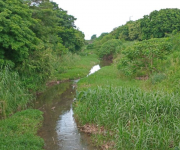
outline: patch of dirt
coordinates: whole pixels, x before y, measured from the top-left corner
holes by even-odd
[[[79,126],[80,130],[81,131],[88,134],[104,134],[105,130],[104,131],[104,127],[99,127],[96,125],[93,124],[89,125],[91,124],[87,124],[83,126]]]
[[[139,80],[148,80],[149,78],[149,76],[139,76],[141,77],[137,77],[134,79]]]
[[[114,147],[115,143],[113,142],[106,142],[105,144],[101,146],[102,150],[106,150],[111,149]]]
[[[110,61],[114,60],[113,59],[113,55],[111,54],[109,55],[105,55],[103,58],[103,60]]]
[[[77,127],[81,130],[80,131],[85,133],[89,135],[94,134],[104,134],[102,135],[106,136],[106,129],[105,131],[104,127],[99,127],[98,125],[92,124],[87,124],[83,126],[79,126]],[[115,144],[114,142],[110,142],[104,141],[104,143],[99,147],[103,150],[106,150],[113,149],[113,148]]]
[[[46,86],[50,87],[51,86],[65,82],[70,81],[68,80],[64,80],[62,81],[51,81],[46,83]]]

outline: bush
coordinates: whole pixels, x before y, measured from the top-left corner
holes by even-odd
[[[116,39],[111,39],[113,40],[110,40],[104,43],[101,47],[99,51],[99,56],[101,57],[113,54],[116,52],[118,46],[122,45],[122,42],[120,40]]]
[[[120,61],[118,68],[126,74],[126,70],[130,70],[132,74],[131,75],[135,74],[136,72],[145,71],[147,75],[152,73],[155,72],[160,72],[159,68],[158,67],[162,60],[166,59],[167,55],[169,55],[172,51],[172,42],[167,38],[158,39],[156,38],[157,39],[152,39],[143,41],[141,42],[137,42],[131,46],[129,46],[124,50],[121,52],[125,55],[124,56]]]

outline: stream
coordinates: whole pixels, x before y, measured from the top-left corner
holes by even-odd
[[[47,150],[96,150],[96,149],[92,144],[89,136],[79,131],[76,123],[74,119],[73,114],[72,104],[74,100],[76,93],[76,83],[80,80],[73,80],[75,81],[71,81],[62,83],[57,82],[55,85],[48,87],[46,91],[39,95],[35,103],[35,108],[40,110],[43,111],[44,121],[43,119],[43,124],[39,131],[38,130],[38,135],[44,139],[45,143],[44,149]],[[88,77],[91,73],[92,74],[100,69],[100,65],[95,65],[90,71],[91,72],[87,75]]]

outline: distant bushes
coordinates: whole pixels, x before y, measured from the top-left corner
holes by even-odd
[[[136,75],[136,73],[141,74],[140,72],[145,72],[144,76],[145,75],[148,75],[153,73],[154,72],[160,72],[159,64],[160,64],[162,60],[166,59],[167,55],[171,53],[172,49],[172,45],[171,41],[167,38],[163,38],[159,39],[155,38],[155,39],[146,40],[139,42],[137,42],[130,46],[127,46],[122,52],[123,56],[120,61],[118,65],[118,69],[122,71],[126,76]]]
[[[113,40],[110,40],[104,43],[101,47],[99,51],[99,56],[101,57],[106,56],[112,54],[114,54],[116,51],[118,46],[122,45],[122,42],[120,40],[116,39],[111,39]]]

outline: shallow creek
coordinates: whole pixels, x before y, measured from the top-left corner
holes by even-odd
[[[39,131],[38,130],[38,135],[42,137],[43,138],[45,142],[45,147],[43,147],[47,150],[95,150],[98,148],[93,147],[91,142],[90,141],[89,136],[83,133],[78,130],[77,125],[73,117],[73,113],[72,104],[75,97],[76,91],[76,83],[80,80],[73,80],[75,81],[71,81],[63,83],[56,84],[50,87],[43,93],[39,95],[35,103],[35,108],[40,110],[44,112],[44,119],[43,124]],[[95,65],[90,71],[89,75],[92,74],[100,69],[100,65]]]

